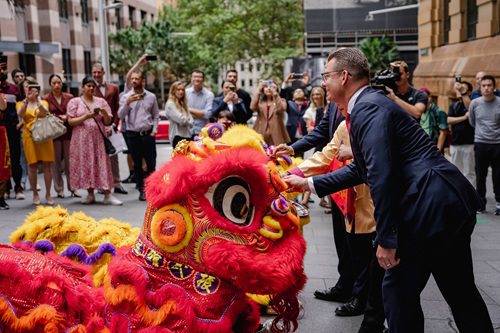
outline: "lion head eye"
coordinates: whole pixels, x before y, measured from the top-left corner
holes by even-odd
[[[237,225],[245,226],[249,225],[252,221],[255,209],[250,202],[251,191],[247,183],[241,178],[232,176],[224,179],[210,187],[205,195],[214,208],[220,215]]]

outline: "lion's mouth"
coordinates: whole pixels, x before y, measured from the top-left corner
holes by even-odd
[[[263,236],[267,238],[272,240],[276,240],[282,238],[283,234],[283,230],[281,226],[280,222],[274,219],[270,216],[264,216],[262,222],[263,222],[261,228],[259,229],[259,233]]]

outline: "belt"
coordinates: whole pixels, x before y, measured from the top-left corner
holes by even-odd
[[[152,129],[148,129],[150,130],[138,131],[140,132],[134,131],[132,131],[126,130],[125,134],[126,133],[127,135],[140,136],[146,136],[151,134],[152,133]]]

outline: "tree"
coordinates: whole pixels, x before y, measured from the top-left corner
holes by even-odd
[[[382,69],[387,68],[390,62],[399,56],[399,53],[396,46],[391,39],[389,39],[386,35],[381,38],[366,38],[362,40],[359,44],[359,48],[364,54],[367,58],[370,65],[370,73],[372,77],[379,71]]]

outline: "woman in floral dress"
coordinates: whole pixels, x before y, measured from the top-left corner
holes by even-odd
[[[96,85],[95,81],[90,77],[85,77],[82,82],[82,96],[73,99],[68,103],[67,110],[68,122],[73,128],[70,149],[70,182],[73,189],[86,189],[89,195],[81,202],[84,204],[91,204],[95,202],[94,189],[104,189],[104,204],[122,205],[121,201],[111,195],[111,189],[113,185],[113,179],[109,157],[105,151],[103,133],[105,134],[105,126],[112,125],[112,114],[109,106],[103,98],[95,97],[94,92]]]

